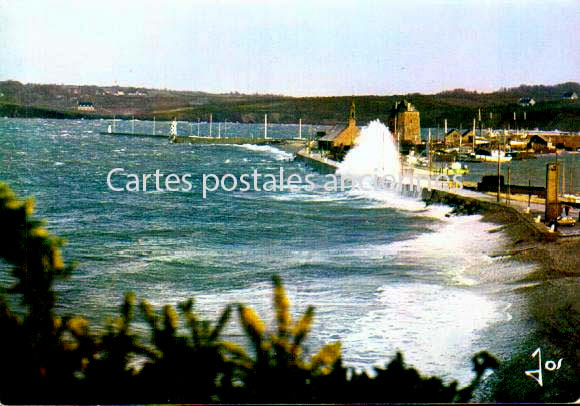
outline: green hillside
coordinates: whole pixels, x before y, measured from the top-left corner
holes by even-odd
[[[407,99],[421,112],[421,127],[435,127],[443,125],[443,120],[447,118],[449,127],[469,127],[481,108],[483,125],[498,128],[509,127],[552,129],[580,131],[580,104],[576,101],[562,99],[563,93],[572,91],[580,95],[580,84],[571,82],[550,86],[521,86],[489,93],[480,93],[458,89],[430,95],[415,94],[381,96],[377,95],[330,97],[292,97],[276,95],[212,94],[200,92],[178,91],[138,88],[56,85],[23,84],[13,81],[0,82],[0,115],[12,117],[50,117],[59,118],[80,117],[95,118],[112,116],[145,119],[155,117],[159,120],[169,120],[175,117],[181,120],[208,120],[211,113],[214,121],[247,122],[261,122],[265,113],[271,123],[296,123],[301,117],[304,123],[332,124],[345,121],[351,100],[355,100],[358,122],[364,123],[377,118],[385,120],[391,107],[396,100]],[[75,110],[79,101],[89,101],[95,104],[96,111],[82,113]],[[521,107],[518,102],[521,97],[532,97],[537,102],[533,107]],[[515,111],[517,121],[512,120]]]

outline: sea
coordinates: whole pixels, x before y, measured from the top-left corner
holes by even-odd
[[[314,323],[306,344],[308,352],[314,353],[325,344],[341,341],[344,365],[373,373],[373,366],[383,366],[400,350],[408,363],[426,375],[436,375],[466,385],[472,377],[471,356],[486,349],[501,359],[508,359],[534,327],[520,289],[531,282],[520,281],[537,267],[492,255],[510,241],[503,232],[491,232],[499,226],[482,221],[482,216],[449,216],[449,206],[426,206],[419,199],[385,191],[327,190],[327,176],[292,158],[294,154],[272,146],[171,144],[166,138],[131,137],[102,134],[112,122],[103,120],[0,119],[0,181],[8,184],[22,197],[34,197],[37,217],[44,219],[49,230],[65,239],[64,258],[77,264],[70,278],[57,281],[58,314],[82,314],[92,322],[92,330],[102,329],[107,318],[117,315],[125,293],[131,291],[159,308],[194,298],[196,312],[214,322],[227,304],[243,303],[252,307],[272,327],[272,275],[280,275],[291,301],[295,321],[311,305],[316,306]],[[217,188],[203,197],[203,177],[212,174],[221,180],[227,173],[235,177],[256,172],[278,176],[281,167],[286,175],[310,176],[313,187],[303,182],[279,192]],[[151,182],[146,191],[112,191],[106,177],[113,168],[122,168],[126,174],[165,174],[190,175],[191,191],[157,191]],[[263,124],[221,123],[219,129],[220,136],[263,137]],[[116,131],[144,133],[153,131],[152,121],[116,121]],[[299,126],[269,124],[269,137],[297,137]],[[235,315],[224,332],[224,338],[247,344]],[[182,135],[197,134],[199,124],[179,122],[177,131]],[[11,283],[6,263],[0,267],[0,284]],[[320,126],[302,126],[302,136],[313,136]],[[117,174],[112,178],[115,188],[124,188],[126,178]],[[156,133],[169,133],[169,123],[156,122]],[[208,134],[208,123],[200,123],[200,134]],[[135,328],[146,336],[144,324],[138,321]],[[213,123],[213,136],[218,134],[218,124]]]

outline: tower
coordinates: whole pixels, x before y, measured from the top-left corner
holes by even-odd
[[[420,115],[413,105],[406,100],[402,100],[395,103],[389,114],[389,129],[396,139],[403,143],[412,144],[421,144],[420,129]]]
[[[350,108],[349,119],[349,128],[350,126],[354,126],[356,125],[356,121],[355,106],[354,100],[352,100]]]
[[[170,141],[174,141],[177,137],[177,122],[176,118],[173,118],[173,120],[171,124],[169,137]]]
[[[545,213],[545,221],[548,222],[557,218],[560,213],[560,207],[558,199],[559,190],[558,186],[560,175],[560,163],[548,163],[546,171],[546,190]]]

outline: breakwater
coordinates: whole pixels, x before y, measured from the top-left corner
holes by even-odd
[[[521,208],[508,205],[495,201],[494,197],[486,194],[469,191],[469,195],[461,193],[462,189],[454,188],[450,187],[446,190],[437,187],[437,182],[433,182],[434,187],[421,189],[420,193],[420,197],[427,205],[434,204],[444,204],[453,208],[452,214],[465,215],[502,211],[508,214],[512,218],[522,224],[535,239],[546,241],[555,241],[558,237],[558,233],[551,232],[547,226],[540,222],[536,222],[534,216],[520,211]],[[297,159],[301,160],[314,169],[324,173],[333,173],[339,168],[339,163],[319,155],[302,150],[297,153]],[[414,185],[402,185],[401,190],[411,192]],[[413,170],[413,168],[403,168],[403,170]],[[422,172],[418,170],[414,172]]]
[[[280,146],[291,145],[304,146],[308,140],[305,139],[289,138],[270,138],[236,137],[208,137],[186,136],[178,136],[171,138],[165,134],[142,133],[126,132],[100,132],[101,135],[118,136],[124,136],[142,138],[161,138],[176,143],[205,144],[227,144],[242,145],[246,144],[259,145],[275,145]]]
[[[536,222],[533,216],[529,214],[523,213],[517,208],[500,203],[488,200],[486,195],[482,195],[481,198],[462,195],[455,193],[451,190],[447,191],[432,188],[434,189],[423,189],[421,192],[421,198],[427,205],[432,204],[444,204],[454,208],[452,213],[457,214],[468,214],[484,213],[502,211],[507,213],[510,217],[524,225],[531,234],[538,240],[553,241],[558,238],[558,234],[550,231],[547,226],[540,222]]]
[[[237,137],[223,137],[219,138],[213,137],[178,136],[177,136],[171,142],[178,143],[205,144],[230,144],[241,145],[245,144],[260,145],[280,145],[297,144],[304,145],[308,140],[301,139],[259,138]]]
[[[145,138],[163,138],[168,139],[168,136],[164,134],[141,133],[127,132],[104,132],[103,131],[99,132],[100,135],[121,136],[127,136]]]
[[[338,162],[329,159],[324,157],[319,154],[307,152],[306,150],[301,150],[296,153],[296,160],[303,162],[308,166],[319,172],[324,174],[333,173],[337,170],[338,166]]]

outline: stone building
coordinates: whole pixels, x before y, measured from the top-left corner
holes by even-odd
[[[455,146],[459,145],[462,135],[459,130],[455,129],[449,129],[447,133],[445,134],[444,138],[444,142],[445,146]]]
[[[329,152],[335,159],[341,160],[349,149],[355,145],[357,139],[360,134],[360,130],[356,125],[355,105],[354,100],[351,104],[349,116],[348,124],[339,124],[326,131],[322,137],[318,139],[318,147],[320,150]]]
[[[389,129],[393,135],[395,140],[397,140],[402,144],[412,144],[414,145],[421,144],[420,127],[420,115],[413,105],[406,100],[402,100],[395,103],[390,112],[388,121]]]

